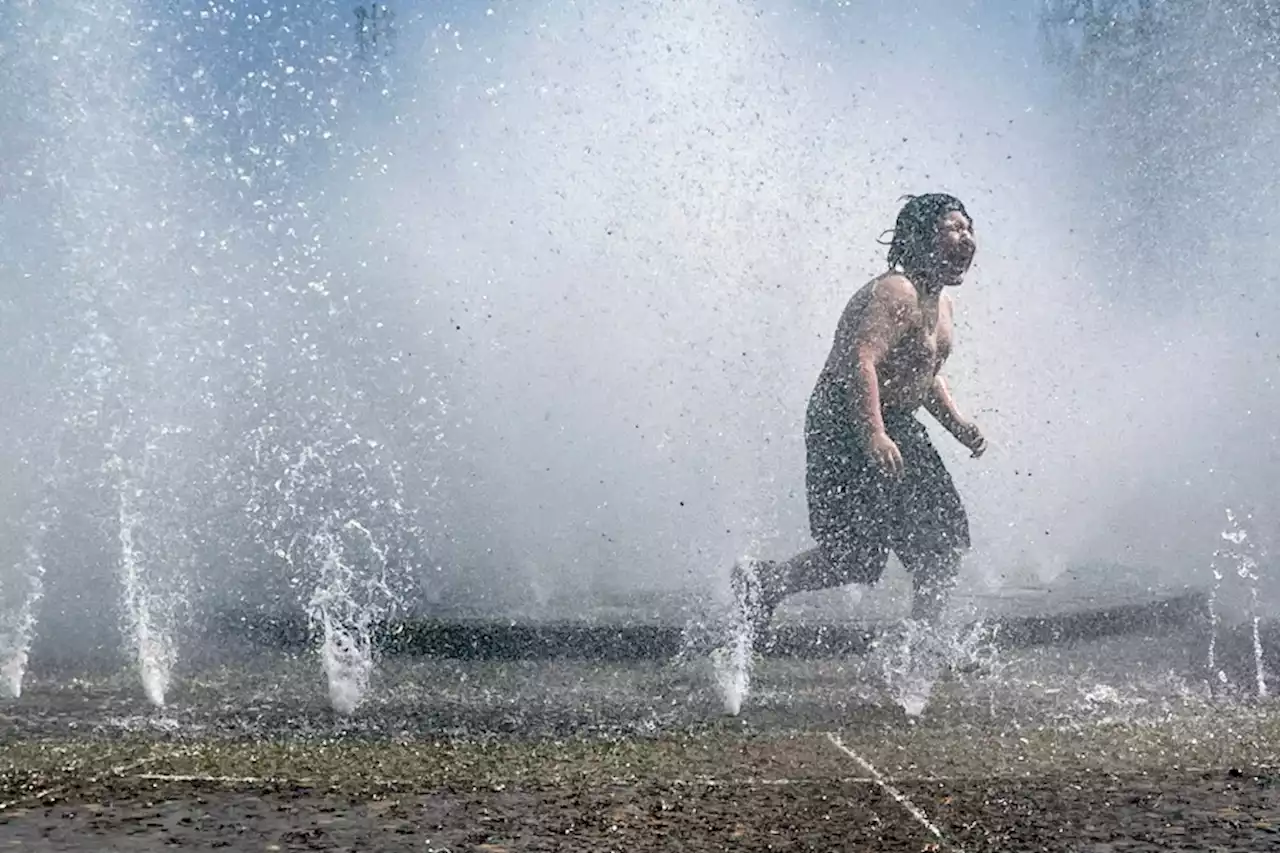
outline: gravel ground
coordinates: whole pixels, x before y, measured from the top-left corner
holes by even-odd
[[[181,736],[30,740],[0,746],[0,849],[59,851],[198,849],[351,851],[704,850],[1060,851],[1275,850],[1280,843],[1280,774],[1265,765],[1280,749],[1280,712],[1258,706],[1216,710],[1209,717],[1016,729],[887,721],[839,732],[761,730],[731,723],[645,737],[431,739],[289,738],[255,741]]]
[[[981,672],[937,683],[923,715],[907,717],[873,659],[769,660],[758,663],[740,716],[728,717],[706,661],[596,662],[465,662],[412,658],[382,661],[363,705],[350,717],[332,712],[313,656],[268,655],[213,669],[177,672],[164,710],[149,709],[132,672],[36,675],[19,699],[0,703],[0,851],[215,849],[343,851],[705,850],[1054,851],[1280,850],[1279,703],[1209,691],[1197,668],[1202,649],[1175,634],[1111,639],[1003,656]]]
[[[438,786],[418,791],[404,784],[356,789],[275,781],[198,781],[129,777],[76,781],[40,798],[0,812],[0,837],[5,849],[63,851],[195,849],[278,850],[584,850],[848,850],[919,851],[949,849],[1009,851],[1275,850],[1280,843],[1280,777],[1267,770],[1234,768],[1225,771],[1171,772],[1125,775],[1067,773],[1051,777],[897,783],[894,788],[926,817],[918,820],[887,789],[862,779],[822,778],[675,782],[655,777],[600,785],[565,780],[554,784]]]

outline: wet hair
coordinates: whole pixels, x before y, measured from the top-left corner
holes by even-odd
[[[907,200],[898,215],[894,228],[884,233],[892,237],[886,245],[882,235],[881,244],[889,246],[887,259],[890,269],[903,268],[907,263],[916,262],[929,255],[938,229],[939,221],[950,212],[960,212],[973,224],[972,218],[959,199],[944,192],[903,196]]]

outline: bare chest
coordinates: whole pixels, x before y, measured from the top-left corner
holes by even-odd
[[[905,333],[887,355],[880,369],[883,383],[886,387],[900,390],[917,389],[930,383],[937,374],[950,353],[952,344],[952,335],[949,323],[926,317],[924,322],[915,325]]]

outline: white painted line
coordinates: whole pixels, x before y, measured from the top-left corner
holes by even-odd
[[[111,769],[108,774],[100,774],[92,778],[93,781],[98,781],[105,775],[114,775],[119,776],[131,771],[139,768],[159,758],[161,756],[151,755],[128,763],[124,765],[120,765]]]
[[[311,787],[322,785],[328,786],[333,783],[310,778],[296,778],[186,774],[138,773],[129,778],[146,781],[185,782],[201,782],[225,784],[284,784]],[[408,784],[398,780],[372,779],[373,784]]]
[[[665,784],[678,787],[693,786],[717,787],[724,786],[787,786],[801,784],[823,784],[838,783],[861,784],[877,784],[874,778],[853,776],[832,778],[826,777],[776,778],[764,777],[730,777],[720,778],[709,776],[701,776],[688,779],[673,778],[658,780]],[[638,780],[634,778],[612,777],[610,783],[616,785],[632,785]]]
[[[899,790],[869,762],[844,744],[840,737],[834,733],[828,732],[827,737],[834,746],[861,766],[872,778],[877,785],[907,810],[910,815],[930,833],[941,842],[950,846],[938,828],[928,819],[927,815]]]
[[[4,802],[0,802],[0,812],[14,806],[33,801],[39,801],[50,795],[60,791],[62,787],[55,787],[46,789],[34,794],[21,798]]]
[[[329,787],[334,781],[306,777],[294,778],[263,776],[244,776],[201,774],[129,773],[129,771],[161,757],[152,756],[135,763],[114,768],[107,775],[120,776],[131,780],[182,783],[201,783],[235,785],[290,785],[306,787]],[[723,786],[785,786],[809,783],[835,783],[863,784],[883,786],[883,780],[873,777],[850,776],[834,778],[775,778],[763,777],[723,778],[705,777],[666,780],[666,784],[679,787],[688,786],[718,787]],[[52,794],[59,794],[68,786],[64,785],[41,791],[24,798],[0,804],[0,811],[25,802],[37,802]],[[421,785],[421,780],[390,779],[369,779],[366,784],[413,788]],[[619,786],[633,785],[638,780],[614,777],[609,782]]]
[[[304,777],[299,778],[192,774],[139,773],[131,774],[128,778],[144,781],[259,785],[268,784],[280,784],[312,787],[333,785],[333,781]],[[679,787],[688,786],[784,786],[811,783],[881,784],[873,777],[849,776],[832,779],[825,777],[801,778],[779,778],[755,777],[733,778],[698,777],[690,779],[673,779],[663,780],[666,784]],[[365,779],[365,784],[405,787],[421,786],[421,780],[412,780],[388,778]],[[610,785],[627,786],[635,784],[638,780],[621,777],[611,777]],[[913,781],[935,781],[922,779]]]
[[[49,796],[60,795],[68,789],[71,783],[64,784],[46,789],[28,796],[0,803],[0,813],[15,806],[33,802],[38,802]],[[91,783],[99,781],[106,776],[120,776],[137,769],[152,761],[156,760],[159,756],[151,755],[125,764],[116,766],[103,773],[90,777],[86,781]]]

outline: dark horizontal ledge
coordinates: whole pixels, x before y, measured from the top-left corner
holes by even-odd
[[[375,626],[374,643],[380,654],[429,656],[468,660],[573,659],[611,661],[671,658],[691,651],[710,650],[720,639],[711,627],[622,621],[614,623],[588,621],[520,622],[476,619],[454,620],[438,618],[400,619]],[[1208,595],[1201,591],[1188,591],[1148,601],[1044,615],[1002,616],[985,620],[998,647],[1020,647],[1068,643],[1101,637],[1154,631],[1204,618]],[[763,654],[779,657],[813,658],[865,653],[886,624],[851,621],[843,624],[779,622],[759,646]],[[256,645],[285,649],[313,648],[317,639],[305,616],[223,611],[213,619],[214,632],[245,639]]]

